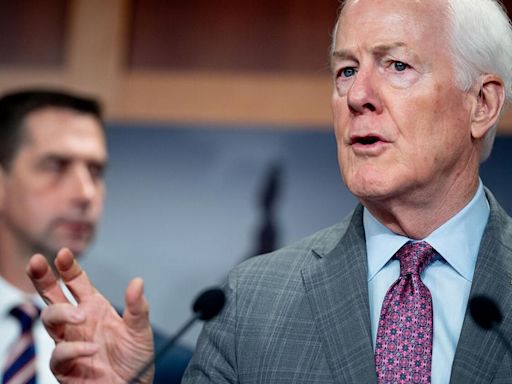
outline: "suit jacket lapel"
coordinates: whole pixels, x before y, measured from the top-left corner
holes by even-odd
[[[323,344],[328,363],[332,371],[335,381],[341,383],[376,383],[376,373],[372,348],[368,296],[366,249],[362,219],[362,209],[360,205],[354,212],[351,221],[341,239],[326,255],[320,250],[315,251],[319,260],[302,271],[306,292]]]
[[[512,267],[511,263],[512,257],[512,237],[510,221],[508,217],[490,193],[486,190],[491,209],[491,214],[481,244],[474,275],[470,296],[485,295],[496,301],[501,309],[504,317],[500,329],[508,340],[511,340],[512,332],[512,305]],[[504,344],[496,332],[483,330],[474,322],[467,309],[452,368],[451,383],[487,383],[491,382],[504,356],[508,352]]]

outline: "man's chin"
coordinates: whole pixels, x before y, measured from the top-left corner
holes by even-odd
[[[85,252],[90,243],[89,241],[65,241],[63,242],[59,242],[46,247],[45,246],[46,250],[41,251],[45,257],[49,260],[54,260],[57,254],[61,249],[66,248],[72,252],[74,256],[78,257]]]
[[[353,195],[357,197],[361,201],[379,201],[384,200],[390,197],[393,193],[392,189],[386,183],[378,182],[358,182],[351,184],[347,184],[347,187]]]

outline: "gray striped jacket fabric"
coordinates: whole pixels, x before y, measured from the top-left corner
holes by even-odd
[[[296,244],[267,255],[258,256],[240,265],[230,273],[226,287],[228,298],[226,307],[218,317],[205,325],[198,342],[196,350],[182,382],[186,384],[197,383],[309,383],[377,383],[371,339],[367,281],[366,247],[362,219],[362,207],[358,206],[343,222],[319,232]],[[490,217],[482,240],[470,296],[484,293],[497,300],[504,314],[504,319],[500,327],[505,337],[512,341],[512,220],[499,205],[490,192],[486,190],[491,209]],[[480,329],[467,314],[465,318],[454,361],[450,383],[512,383],[512,357],[497,333]]]

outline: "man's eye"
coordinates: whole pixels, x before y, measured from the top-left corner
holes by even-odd
[[[409,67],[407,64],[399,61],[395,61],[394,63],[393,61],[393,66],[395,70],[399,72],[404,71]]]
[[[91,177],[92,177],[95,179],[99,179],[103,178],[105,167],[105,166],[97,164],[98,165],[94,164],[88,166]]]
[[[43,169],[50,172],[62,172],[67,166],[67,162],[63,160],[55,159],[50,159],[42,163],[42,169]]]
[[[356,73],[356,69],[352,67],[348,67],[341,69],[339,72],[339,76],[346,77],[351,77],[355,75]]]

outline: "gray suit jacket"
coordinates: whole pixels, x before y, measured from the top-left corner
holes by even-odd
[[[362,207],[358,206],[352,214],[341,223],[320,232],[294,245],[265,256],[259,256],[244,263],[231,272],[226,288],[228,296],[227,306],[219,317],[206,324],[198,341],[196,352],[185,374],[184,383],[377,383],[371,337],[368,297],[366,248],[362,219]],[[512,221],[489,193],[491,214],[482,240],[470,296],[484,293],[496,298],[505,316],[500,330],[512,341]],[[480,329],[466,313],[452,369],[451,383],[512,383],[512,357],[496,333]]]

